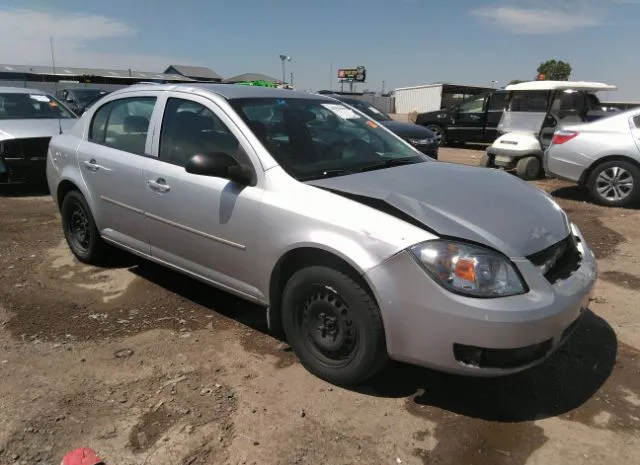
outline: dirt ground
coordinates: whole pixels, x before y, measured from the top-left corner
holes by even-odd
[[[0,464],[58,464],[66,451],[83,446],[95,448],[108,465],[293,464],[406,464],[469,465],[640,464],[640,211],[599,208],[588,202],[584,192],[560,181],[546,180],[537,183],[553,194],[582,230],[599,258],[600,276],[591,309],[572,340],[543,365],[524,373],[494,380],[457,377],[393,363],[367,385],[352,391],[331,386],[306,373],[285,343],[267,335],[263,310],[172,272],[128,256],[113,256],[113,266],[100,269],[81,265],[72,258],[62,237],[59,219],[50,197],[9,190],[0,199]],[[476,163],[481,151],[444,148],[440,155],[444,161]]]

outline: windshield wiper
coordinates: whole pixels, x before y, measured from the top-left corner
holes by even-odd
[[[299,178],[300,181],[305,181],[324,178],[329,177],[346,175],[353,174],[356,172],[343,169],[329,169],[327,170],[323,170],[321,173],[310,176],[302,177]]]
[[[405,159],[389,159],[373,164],[363,167],[358,171],[362,172],[380,169],[396,166],[419,163],[422,160],[413,158],[409,159],[403,158]]]

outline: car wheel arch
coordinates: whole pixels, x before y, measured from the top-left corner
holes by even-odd
[[[268,296],[269,304],[268,320],[270,331],[280,335],[284,333],[281,320],[281,299],[284,288],[287,282],[296,271],[308,266],[327,266],[345,274],[356,282],[369,292],[372,298],[376,301],[376,295],[366,277],[363,270],[359,269],[351,260],[336,253],[319,247],[307,246],[302,246],[289,250],[281,256],[272,269],[269,282]]]
[[[625,155],[612,154],[599,158],[592,163],[587,169],[585,169],[580,178],[578,184],[582,186],[586,185],[590,176],[597,167],[605,163],[613,161],[622,161],[630,163],[640,169],[640,162],[633,158]]]

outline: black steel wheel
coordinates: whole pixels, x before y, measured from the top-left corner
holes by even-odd
[[[61,208],[61,212],[63,227],[65,238],[72,252],[80,261],[90,264],[96,264],[100,263],[106,246],[99,234],[89,207],[83,195],[77,191],[70,191],[64,198]]]
[[[380,311],[374,300],[363,287],[345,274],[330,268],[315,266],[299,270],[288,280],[283,294],[282,317],[285,333],[290,344],[307,370],[326,381],[341,385],[353,385],[364,381],[377,372],[387,360],[386,344]]]

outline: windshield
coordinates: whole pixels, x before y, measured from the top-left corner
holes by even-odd
[[[511,132],[524,132],[539,133],[546,118],[546,112],[504,112],[498,126],[498,131],[502,133]]]
[[[373,106],[364,101],[354,100],[350,100],[343,102],[357,109],[376,121],[388,121],[393,119],[391,118]]]
[[[380,169],[397,164],[426,162],[431,160],[371,120],[360,115],[341,103],[317,99],[291,98],[279,99],[260,98],[256,99],[232,99],[230,103],[284,170],[297,179],[306,180],[350,174],[367,170]]]
[[[107,91],[98,89],[74,89],[72,92],[73,97],[75,97],[76,101],[81,104],[87,104],[92,102],[98,98],[108,93]]]
[[[0,120],[19,119],[51,119],[55,118],[72,119],[77,117],[68,110],[57,100],[51,96],[43,94],[11,93],[0,93]]]

